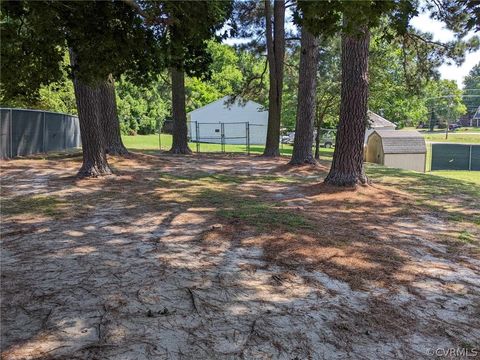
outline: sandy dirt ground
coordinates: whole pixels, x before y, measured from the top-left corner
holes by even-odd
[[[2,359],[429,359],[434,349],[460,348],[480,353],[480,257],[473,244],[456,244],[450,238],[455,226],[417,202],[414,194],[377,182],[374,186],[340,191],[321,185],[327,164],[291,169],[286,159],[268,160],[257,157],[193,155],[188,157],[137,155],[129,159],[110,159],[117,176],[84,181],[73,177],[80,164],[79,157],[19,160],[2,162],[1,343]]]

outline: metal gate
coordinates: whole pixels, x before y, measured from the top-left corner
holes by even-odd
[[[480,170],[480,145],[470,144],[432,143],[432,151],[431,170]]]
[[[195,142],[197,152],[201,152],[201,147],[202,143],[215,144],[219,144],[221,153],[226,153],[226,145],[245,145],[245,151],[248,155],[250,152],[250,126],[249,122],[237,122],[225,123],[221,122],[217,123],[212,123],[190,122],[190,135],[191,141]]]

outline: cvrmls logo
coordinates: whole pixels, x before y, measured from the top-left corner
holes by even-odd
[[[440,357],[448,357],[446,356],[455,357],[475,357],[480,353],[478,348],[474,348],[439,348],[435,349],[428,349],[427,352],[428,355]]]

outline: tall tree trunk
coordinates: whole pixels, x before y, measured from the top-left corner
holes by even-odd
[[[190,154],[191,152],[188,146],[188,132],[186,119],[185,96],[184,71],[172,67],[171,70],[172,94],[172,105],[173,127],[172,133],[173,137],[172,147],[169,151],[174,154]]]
[[[368,28],[362,28],[358,35],[343,35],[342,40],[342,82],[340,112],[340,118],[332,164],[329,173],[325,179],[325,183],[338,186],[352,186],[359,183],[364,184],[368,181],[364,171],[363,163],[364,139],[367,121],[368,101],[368,63],[370,34]]]
[[[103,128],[106,152],[111,155],[116,155],[125,156],[129,154],[122,141],[118,116],[117,111],[114,80],[111,74],[99,87],[99,95],[100,109],[101,123]]]
[[[302,29],[298,89],[296,123],[294,145],[290,164],[294,165],[305,164],[305,163],[312,164],[316,162],[312,153],[314,123],[316,110],[316,74],[318,59],[318,42],[314,35],[308,32],[304,26]]]
[[[99,92],[97,88],[94,88],[84,83],[74,75],[73,82],[81,134],[83,158],[83,163],[77,175],[79,177],[96,177],[111,174],[112,172],[108,164],[105,149],[105,145],[102,127],[99,114]],[[70,50],[70,57],[72,66],[75,66],[75,54]]]
[[[272,22],[271,5],[270,0],[265,0],[266,31],[267,55],[269,66],[269,80],[270,78],[268,121],[267,135],[265,148],[263,156],[280,156],[279,145],[280,133],[281,111],[283,87],[284,67],[285,41],[285,4],[284,0],[274,1],[273,18],[273,25]]]

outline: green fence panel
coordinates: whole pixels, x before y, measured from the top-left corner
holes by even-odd
[[[81,142],[79,122],[76,116],[51,112],[25,109],[20,109],[0,108],[0,158],[13,158],[17,156],[25,156],[38,153],[53,151],[60,151],[81,146]]]
[[[432,144],[432,155],[431,170],[469,170],[470,166],[470,149],[471,145],[461,144]]]
[[[472,145],[471,164],[471,170],[480,171],[480,145]]]
[[[11,111],[4,109],[0,109],[0,158],[7,158],[11,157],[10,134],[11,136],[11,120],[10,122]]]

